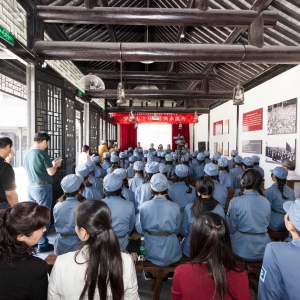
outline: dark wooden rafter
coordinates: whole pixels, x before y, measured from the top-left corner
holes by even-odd
[[[144,80],[169,80],[173,81],[178,80],[203,80],[206,76],[210,80],[216,80],[217,75],[213,74],[205,75],[201,73],[186,73],[182,72],[178,73],[168,72],[154,72],[156,71],[150,72],[151,71],[145,72],[130,71],[126,71],[122,73],[123,79]],[[114,71],[103,71],[95,69],[88,69],[87,72],[98,76],[105,79],[120,79],[120,75],[119,68]],[[116,65],[120,65],[117,62]]]
[[[199,100],[232,100],[232,92],[217,92],[205,93],[201,91],[196,91],[174,90],[138,90],[132,89],[134,90],[125,90],[126,99],[130,99],[130,98],[142,100],[150,99],[157,100],[180,100],[184,99],[188,100],[192,99]],[[86,95],[93,98],[117,99],[117,93],[116,89],[112,90],[106,90],[100,91],[96,91],[94,90],[86,91]]]
[[[176,61],[182,61],[195,62],[193,61],[219,63],[223,62],[234,63],[243,59],[243,63],[247,64],[251,63],[260,64],[300,64],[300,46],[292,46],[288,47],[276,46],[267,46],[260,48],[248,45],[212,44],[190,44],[142,43],[122,43],[122,58],[126,61],[142,61],[153,60],[157,62]],[[35,44],[35,49],[38,56],[43,59],[58,60],[89,61],[117,61],[120,57],[120,47],[119,43],[94,43],[92,48],[90,42],[77,42],[37,41]]]
[[[84,4],[86,9],[92,9],[97,6],[97,0],[84,0]]]
[[[172,107],[162,107],[148,106],[144,106],[141,101],[141,106],[135,106],[131,107],[127,106],[120,106],[108,107],[106,108],[106,112],[129,112],[134,111],[132,112],[155,113],[153,112],[160,113],[194,113],[195,109],[195,108]],[[210,112],[210,108],[197,108],[197,113],[200,114],[207,114]]]
[[[233,10],[210,10],[203,12],[197,9],[176,9],[136,8],[112,7],[97,7],[89,10],[83,7],[73,7],[65,6],[61,7],[49,6],[37,6],[37,15],[43,22],[52,23],[94,24],[111,24],[134,25],[173,26],[171,25],[194,26],[234,27],[247,27],[255,20],[258,15],[256,11],[248,10],[241,11]],[[265,27],[274,27],[278,19],[278,12],[274,11],[267,11],[261,15],[264,20]]]

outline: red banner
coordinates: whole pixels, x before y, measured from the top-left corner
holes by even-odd
[[[251,131],[262,130],[262,125],[263,109],[261,108],[254,110],[243,114],[243,132],[247,132]]]
[[[156,113],[157,119],[153,119],[154,113],[134,113],[134,121],[133,123],[130,119],[130,113],[111,113],[114,125],[115,124],[132,124],[135,122],[141,123],[161,123],[178,124],[180,123],[185,124],[194,123],[194,114],[184,114],[160,113]]]

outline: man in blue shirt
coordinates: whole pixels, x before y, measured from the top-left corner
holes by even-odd
[[[283,242],[273,242],[268,244],[265,251],[262,268],[260,275],[258,294],[258,300],[271,300],[282,299],[286,300],[293,299],[300,299],[300,288],[299,283],[300,275],[299,271],[300,267],[300,200],[299,198],[294,201],[287,201],[282,205],[286,213],[285,218],[285,225],[292,237],[292,241],[287,243]]]
[[[57,170],[57,168],[61,166],[62,159],[56,159],[51,161],[50,157],[46,151],[45,151],[48,146],[50,140],[50,136],[45,132],[37,132],[34,137],[34,146],[25,154],[24,161],[24,167],[28,177],[29,185],[27,191],[28,200],[35,202],[41,205],[46,206],[51,212],[52,200],[52,183],[53,181],[52,176],[54,176]],[[49,244],[47,237],[51,223],[49,221],[46,226],[46,230],[43,235],[38,245],[38,252],[47,252],[53,250],[53,245]]]

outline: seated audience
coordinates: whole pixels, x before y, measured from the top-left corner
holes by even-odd
[[[231,158],[228,162],[229,169],[235,168],[234,167],[234,159],[237,155],[238,157],[238,151],[236,150],[231,150],[230,155]]]
[[[259,170],[261,174],[264,179],[264,169],[259,166],[260,158],[259,156],[255,155],[254,156],[253,154],[252,159],[254,163],[254,164],[253,168],[258,170],[258,172]]]
[[[128,187],[128,183],[126,171],[122,168],[119,168],[115,170],[114,169],[113,173],[118,174],[121,178],[123,183],[122,185],[122,189],[121,194],[127,201],[131,201],[133,204],[134,206],[135,197],[134,192],[131,191]]]
[[[249,290],[247,273],[243,270],[239,269],[232,254],[229,229],[224,219],[217,214],[210,212],[205,212],[195,219],[192,225],[191,234],[190,256],[191,260],[190,263],[180,265],[175,270],[171,292],[173,300],[180,300],[184,299],[193,300],[227,299],[244,300],[250,300],[251,295]]]
[[[59,255],[76,250],[79,242],[79,239],[75,231],[74,211],[80,204],[83,199],[80,193],[80,189],[83,185],[83,179],[75,174],[71,174],[64,177],[61,182],[61,186],[64,192],[64,195],[58,199],[58,203],[53,207],[54,224],[57,235],[54,244],[54,251],[56,255]]]
[[[180,231],[181,220],[180,207],[175,203],[167,200],[166,196],[168,192],[168,181],[165,175],[159,173],[153,175],[150,181],[151,192],[154,196],[154,198],[143,203],[140,208],[140,212],[136,217],[136,229],[139,233],[144,234],[146,253],[146,259],[159,266],[167,266],[180,260],[182,253],[178,238],[177,237]]]
[[[218,161],[219,179],[220,183],[224,185],[227,188],[234,188],[234,180],[233,175],[229,173],[228,160],[226,157],[221,157]]]
[[[136,189],[144,183],[144,176],[143,172],[145,164],[143,163],[145,162],[137,161],[133,164],[134,177],[128,181],[129,189],[135,193]]]
[[[99,178],[104,178],[106,174],[106,170],[102,168],[100,161],[100,157],[99,156],[96,156],[92,157],[92,160],[95,164],[94,176],[99,180]]]
[[[286,178],[288,174],[287,170],[281,167],[277,167],[269,171],[272,171],[271,177],[274,184],[270,187],[264,191],[266,197],[269,201],[271,206],[271,217],[269,227],[272,230],[279,231],[283,231],[286,229],[284,219],[285,212],[283,208],[284,203],[289,200],[295,200],[295,196],[293,190],[286,185]]]
[[[110,173],[104,178],[103,182],[105,198],[102,199],[108,206],[111,212],[112,222],[112,226],[116,234],[120,244],[122,252],[126,252],[126,246],[128,245],[130,234],[134,227],[135,217],[135,212],[134,205],[131,201],[127,201],[122,195],[122,191],[123,181],[119,175],[115,173]]]
[[[240,184],[241,183],[237,182],[237,177],[244,172],[242,168],[242,163],[243,159],[242,157],[237,155],[238,156],[233,157],[231,161],[233,166],[234,167],[230,168],[230,174],[233,176],[234,180],[234,188],[239,188]]]
[[[47,288],[48,284],[47,267],[47,263],[43,260],[35,256],[35,251],[32,247],[38,243],[46,229],[46,225],[50,218],[50,212],[45,206],[41,206],[34,202],[21,202],[5,209],[0,210],[0,299],[18,299],[41,300],[47,299]]]
[[[119,242],[117,237],[111,226],[111,217],[109,207],[102,201],[96,201],[92,200],[83,202],[77,209],[75,214],[76,230],[78,236],[82,242],[80,250],[62,255],[57,257],[50,277],[48,293],[48,300],[59,299],[114,299],[118,300],[125,299],[130,299],[135,300],[139,299],[136,274],[134,265],[131,256],[120,252]]]
[[[233,198],[230,202],[226,218],[230,229],[232,246],[234,255],[246,260],[253,261],[258,261],[263,259],[264,250],[266,246],[271,240],[268,234],[268,228],[270,219],[271,211],[270,205],[267,199],[265,198],[261,189],[262,177],[260,172],[252,168],[245,171],[243,174],[241,181],[241,191],[240,196]]]
[[[90,161],[85,164],[88,166],[90,172],[89,177],[89,181],[92,185],[92,186],[96,188],[100,191],[101,195],[103,195],[103,188],[102,181],[98,178],[94,176],[94,171],[95,173],[96,164],[92,161]]]
[[[183,224],[180,232],[183,237],[185,237],[181,244],[182,248],[184,254],[188,257],[190,256],[190,229],[195,217],[198,218],[204,212],[213,212],[218,214],[225,219],[224,209],[222,207],[212,196],[214,189],[214,182],[210,177],[206,176],[202,176],[196,183],[196,191],[198,196],[194,203],[188,204],[185,208],[183,218]]]
[[[201,153],[198,153],[196,158],[197,162],[195,166],[193,168],[193,175],[192,173],[191,178],[199,178],[204,175],[205,160],[205,156],[203,152],[199,152]]]
[[[134,162],[137,160],[135,156],[134,157],[133,155],[129,157],[129,166],[126,170],[127,174],[127,178],[133,178],[134,176],[134,169],[133,171]]]
[[[273,242],[268,244],[265,251],[260,276],[258,292],[258,300],[273,299],[271,300],[299,299],[300,291],[298,277],[299,279],[300,260],[299,256],[300,250],[300,198],[295,201],[287,201],[282,205],[286,213],[285,218],[285,222],[286,228],[292,236],[292,241],[287,243],[283,242]]]

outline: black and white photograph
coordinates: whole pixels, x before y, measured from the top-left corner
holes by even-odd
[[[268,115],[267,130],[267,134],[270,135],[289,134],[297,132],[297,98],[281,102],[268,106]]]
[[[294,162],[295,164],[296,158],[296,139],[283,139],[279,140],[267,140],[266,143],[265,153],[266,155],[265,161],[268,163],[280,164],[285,160],[289,160]]]

